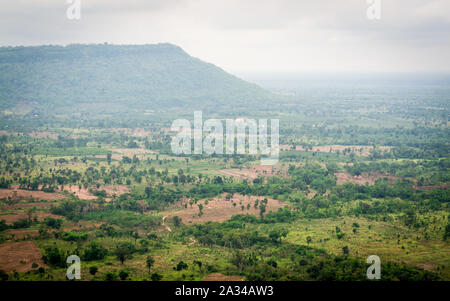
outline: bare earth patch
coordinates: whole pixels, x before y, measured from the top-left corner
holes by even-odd
[[[35,263],[42,267],[47,267],[44,263],[42,259],[42,255],[40,250],[34,242],[28,241],[23,242],[12,242],[0,244],[0,269],[8,273],[12,272],[15,270],[18,272],[26,272],[32,269],[32,264]]]
[[[79,188],[79,186],[74,185],[72,186],[68,186],[63,189],[67,190],[70,193],[74,194],[79,198],[85,200],[92,200],[97,199],[97,196],[96,196],[89,192],[89,189],[96,190],[105,190],[108,196],[112,196],[115,193],[117,197],[118,196],[125,193],[129,193],[130,189],[126,186],[122,185],[112,185],[100,186],[99,188],[93,187],[89,187],[85,189],[84,187]]]
[[[229,176],[235,177],[240,179],[244,179],[252,181],[259,177],[282,176],[287,176],[287,169],[280,166],[255,165],[254,165],[249,169],[228,169],[217,171],[224,175]]]
[[[25,238],[38,236],[39,234],[38,230],[19,230],[13,229],[15,230],[9,230],[4,233],[8,236],[14,237],[12,238],[16,239],[23,239]]]
[[[201,280],[206,281],[245,281],[245,279],[244,279],[239,276],[229,276],[219,273],[212,273],[207,275]]]
[[[50,132],[43,131],[41,132],[33,132],[29,133],[29,137],[30,136],[34,138],[45,138],[56,139],[59,137],[55,134]]]
[[[198,201],[198,203],[191,206],[188,203],[187,208],[183,208],[185,203],[179,205],[180,210],[173,212],[168,215],[168,218],[175,216],[181,217],[183,223],[187,224],[196,223],[205,223],[209,221],[222,222],[230,219],[233,215],[242,214],[251,214],[257,216],[260,214],[260,209],[254,207],[255,201],[258,200],[260,204],[264,197],[258,196],[246,196],[238,194],[234,194],[230,200],[226,200],[226,194],[224,194],[220,197],[217,197],[211,200],[209,200],[207,205],[205,200]],[[268,202],[266,206],[266,214],[271,211],[276,211],[280,208],[282,208],[286,205],[276,199],[267,198]],[[199,209],[198,204],[203,204],[203,214],[199,217]],[[248,204],[250,204],[250,208],[246,209]],[[234,202],[237,206],[232,206]],[[242,210],[242,206],[244,206],[244,210]]]
[[[430,271],[434,271],[439,267],[435,264],[431,263],[421,263],[416,265],[419,269],[420,268],[424,270]]]
[[[0,220],[5,220],[6,224],[13,224],[13,223],[22,219],[27,219],[28,215],[22,211],[18,212],[16,213],[18,214],[12,214],[0,215]],[[36,217],[40,221],[48,217],[56,218],[60,219],[64,218],[62,216],[58,216],[47,212],[36,212],[32,214],[32,218]]]
[[[392,181],[398,178],[391,175],[387,175],[375,173],[376,174],[370,174],[364,173],[359,176],[352,176],[351,174],[343,172],[338,172],[340,173],[334,173],[337,178],[337,185],[341,185],[345,183],[351,183],[361,185],[365,185],[367,182],[369,185],[373,185],[377,179],[382,179],[386,178],[391,181]]]
[[[31,197],[36,200],[59,200],[65,198],[65,196],[61,194],[57,193],[49,193],[41,191],[33,191],[18,189],[13,187],[12,189],[0,189],[0,199],[3,198],[7,198],[8,196],[13,197],[14,195],[14,191],[16,191],[17,195],[17,197],[24,198],[31,198]]]

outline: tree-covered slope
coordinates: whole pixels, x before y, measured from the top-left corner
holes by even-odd
[[[249,101],[257,101],[270,97],[269,93],[255,85],[246,82],[213,65],[190,56],[179,47],[171,44],[164,44],[133,46],[99,45],[44,46],[32,47],[0,47],[0,109],[14,108],[17,104],[30,104],[50,108],[61,105],[67,107],[94,104],[107,104],[134,107],[138,107],[142,105],[159,107],[168,105],[206,103],[227,103]]]

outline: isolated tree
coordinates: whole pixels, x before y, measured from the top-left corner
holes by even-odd
[[[91,266],[89,269],[89,273],[94,276],[96,276],[94,275],[98,272],[98,268],[95,266]]]
[[[133,254],[135,250],[134,245],[128,242],[124,242],[117,245],[117,246],[114,252],[114,253],[118,259],[118,261],[119,259],[122,265],[126,259],[131,259]]]
[[[107,164],[110,165],[111,164],[111,160],[112,156],[111,152],[108,152],[107,155]]]
[[[129,274],[125,271],[123,271],[123,270],[119,272],[119,276],[121,280],[126,280],[128,278]]]
[[[34,208],[30,208],[26,210],[27,217],[29,222],[31,223],[32,221],[32,216],[36,211],[36,207],[32,207]]]
[[[154,258],[150,256],[149,255],[146,259],[146,265],[148,268],[150,273],[150,271],[155,262]]]
[[[173,219],[173,223],[175,227],[179,227],[181,224],[182,219],[180,217],[176,216],[174,216]]]
[[[262,220],[264,214],[266,210],[266,206],[263,204],[261,204],[260,207],[260,216]]]
[[[145,189],[145,194],[147,198],[149,198],[152,192],[152,190],[150,186],[146,186]]]
[[[450,238],[450,224],[447,224],[445,230],[444,236],[443,239],[446,240],[449,238]]]
[[[180,261],[174,269],[178,271],[180,271],[184,269],[187,269],[188,267],[188,265],[182,261]]]
[[[349,247],[347,246],[345,246],[342,248],[343,252],[344,255],[348,255],[349,253]]]
[[[158,281],[162,280],[163,277],[161,277],[163,276],[157,273],[153,273],[151,276],[151,280],[154,281]]]
[[[312,242],[312,240],[311,236],[307,236],[306,241],[308,245]]]
[[[194,262],[193,260],[194,265],[197,265],[201,271],[202,266],[202,262],[200,261],[195,260]]]

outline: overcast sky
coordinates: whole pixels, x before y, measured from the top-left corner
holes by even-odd
[[[381,20],[368,20],[366,13],[368,7],[367,0],[183,0],[81,0],[81,20],[67,20],[66,11],[69,6],[65,0],[0,0],[0,42],[1,46],[14,45],[26,45],[88,43],[139,44],[169,42],[180,46],[191,55],[215,64],[232,73],[343,72],[450,72],[450,0],[381,0]]]

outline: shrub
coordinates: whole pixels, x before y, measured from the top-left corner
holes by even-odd
[[[57,219],[49,217],[48,217],[44,219],[43,222],[45,225],[51,228],[58,229],[60,229],[62,224],[62,220],[61,219]]]
[[[89,272],[90,274],[96,276],[94,275],[98,272],[98,268],[96,266],[92,266],[89,268]]]
[[[108,281],[112,281],[116,280],[117,276],[114,272],[109,272],[105,274],[105,280]]]
[[[0,270],[0,281],[7,281],[9,279],[9,275],[2,270]]]
[[[83,259],[87,261],[100,260],[104,259],[107,254],[107,249],[103,247],[103,246],[96,242],[91,242],[86,248],[84,252]]]
[[[158,281],[162,280],[163,277],[161,277],[163,276],[157,273],[153,273],[151,276],[151,280],[154,281]]]
[[[180,261],[177,265],[175,269],[178,271],[180,271],[184,269],[187,269],[188,267],[188,265],[182,261]]]
[[[123,270],[119,272],[119,276],[121,280],[126,280],[128,278],[129,274],[125,271],[123,271]]]
[[[86,233],[77,233],[72,231],[70,232],[66,232],[62,234],[62,239],[68,241],[82,241],[87,239],[88,238],[88,234]]]

